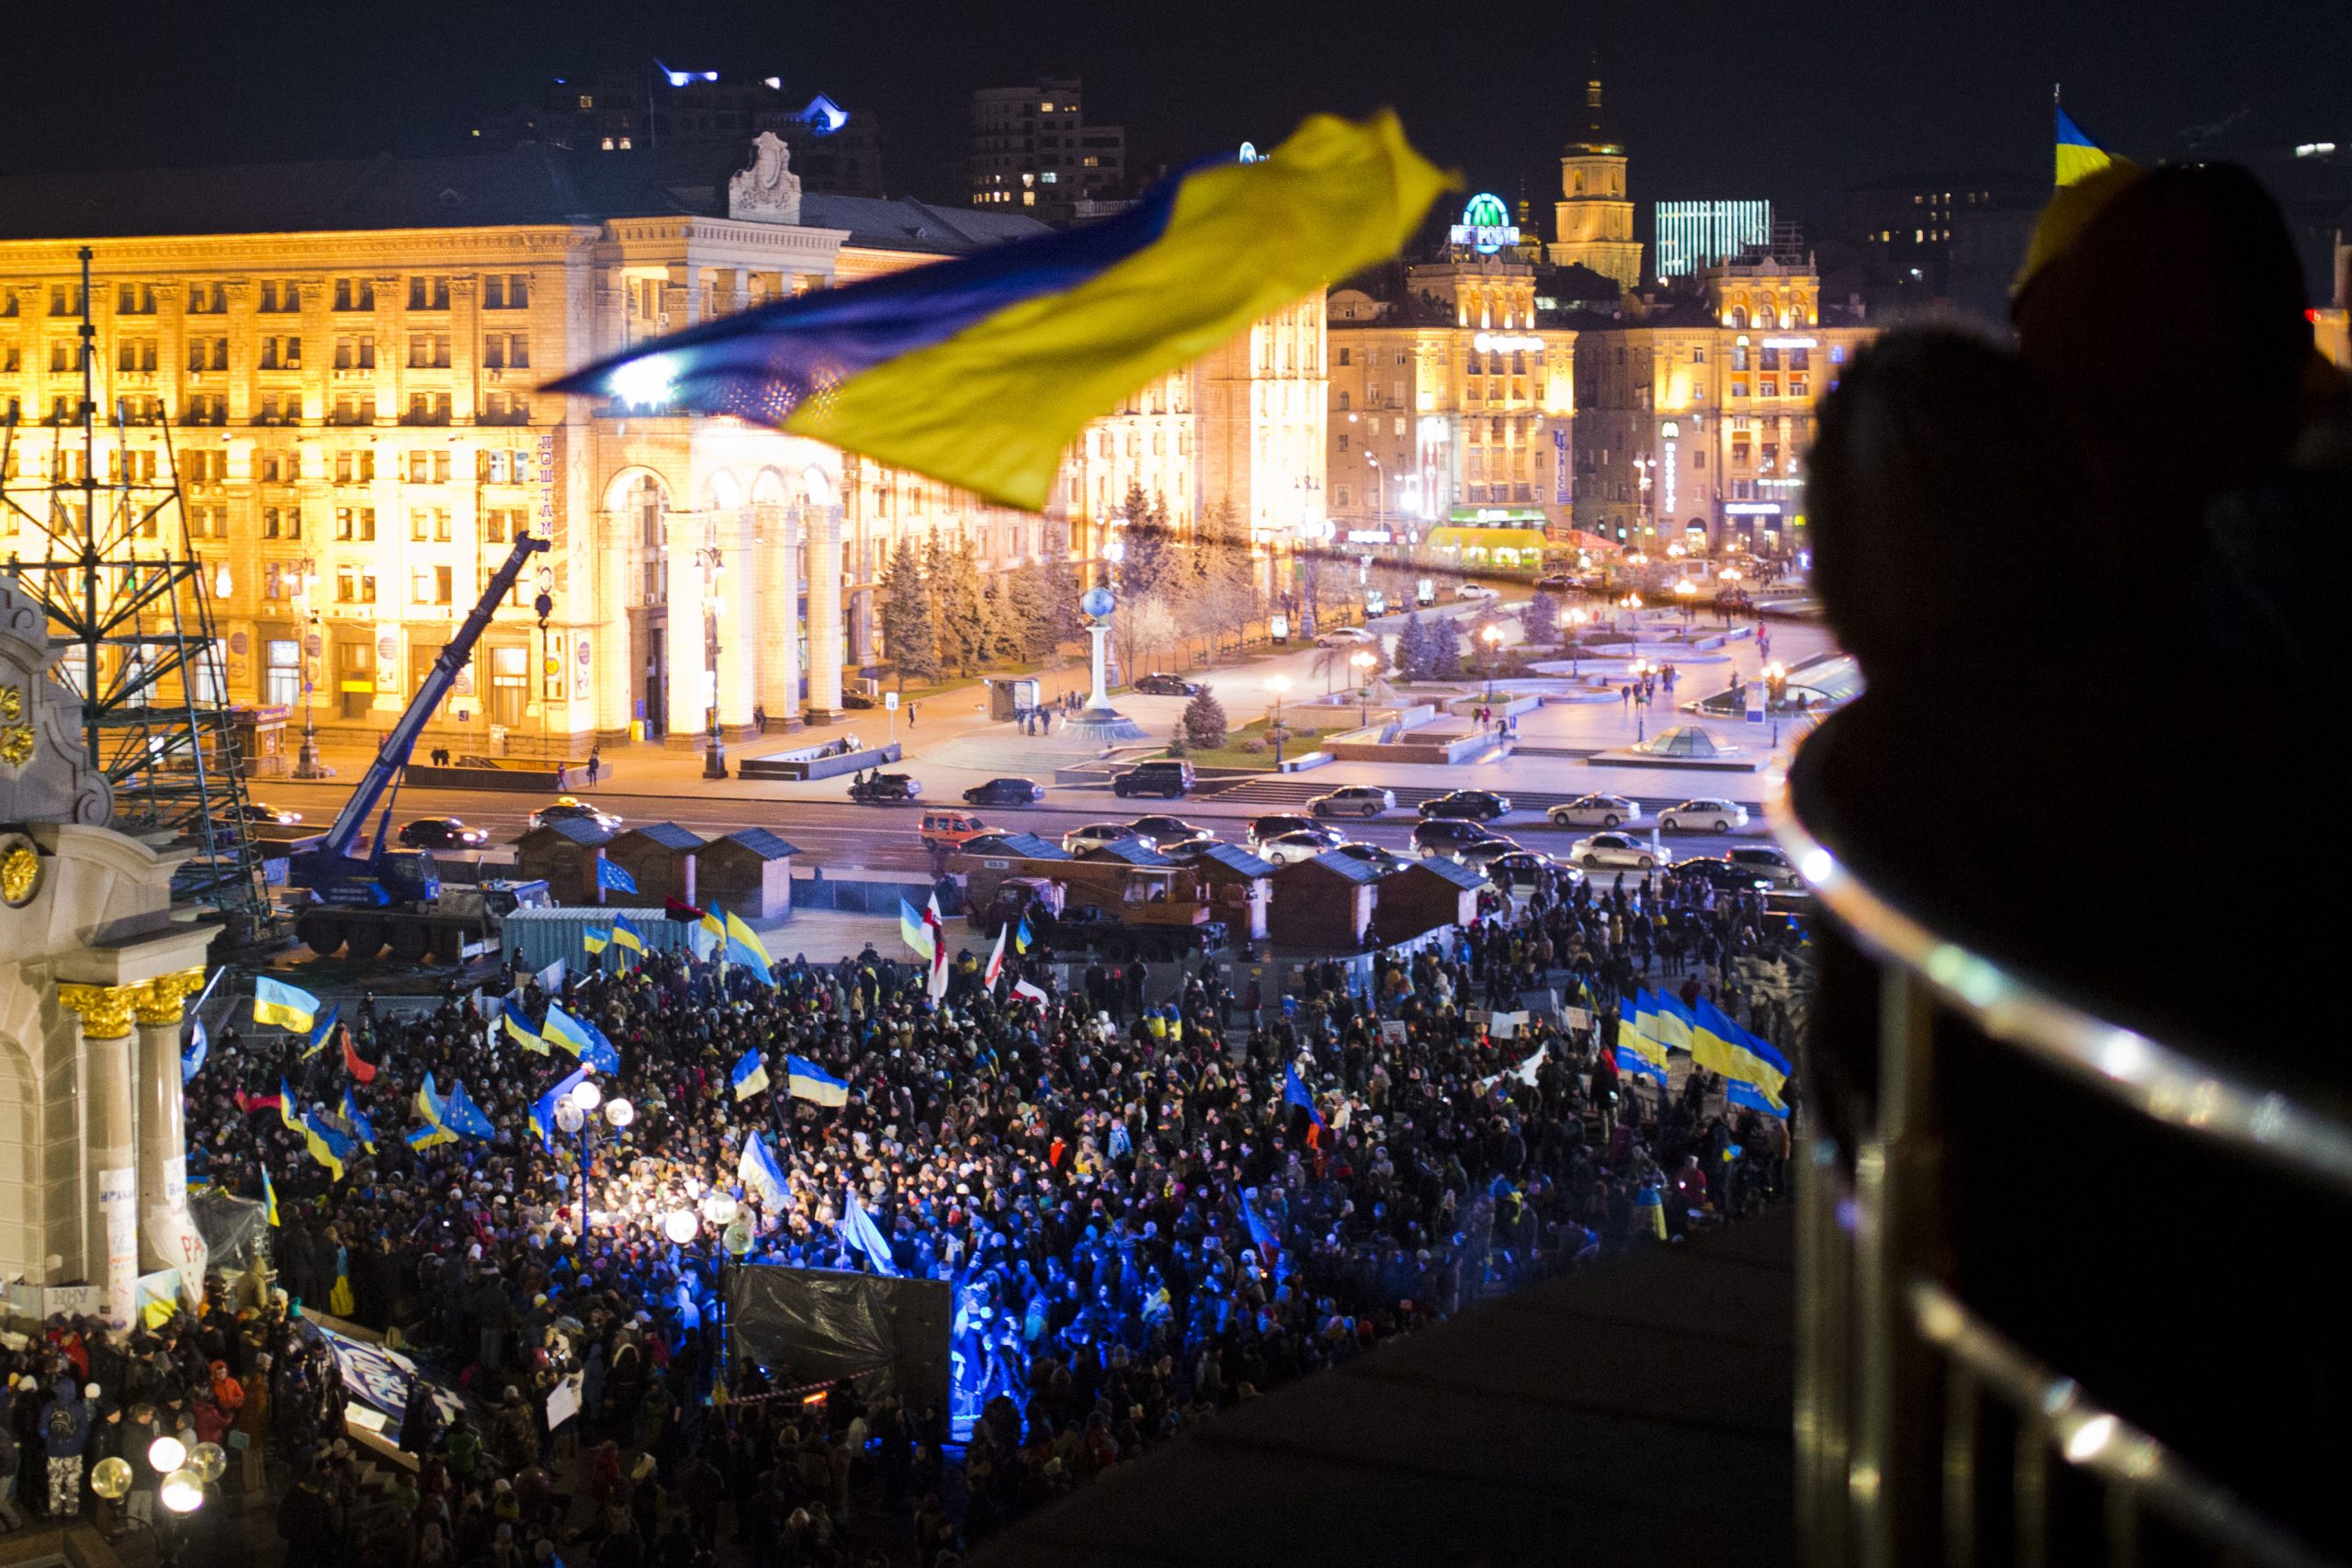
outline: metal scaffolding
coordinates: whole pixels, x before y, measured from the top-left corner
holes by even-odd
[[[92,252],[80,250],[79,408],[69,421],[58,408],[48,423],[48,442],[21,440],[17,418],[8,419],[0,463],[0,502],[25,536],[7,565],[21,591],[45,605],[60,677],[81,699],[87,763],[112,784],[116,829],[186,856],[174,873],[174,895],[220,911],[238,944],[266,935],[275,924],[258,845],[254,842],[221,651],[212,625],[205,571],[190,543],[166,415],[118,399],[103,422],[96,402],[96,347],[89,298]],[[129,439],[137,427],[156,432],[152,444]]]

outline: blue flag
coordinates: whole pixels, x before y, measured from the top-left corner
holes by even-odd
[[[462,1081],[455,1081],[443,1102],[444,1122],[448,1128],[464,1135],[488,1140],[496,1137],[496,1126],[470,1098]]]
[[[1771,1094],[1754,1085],[1736,1080],[1726,1080],[1725,1098],[1727,1104],[1760,1111],[1777,1118],[1785,1119],[1789,1113],[1786,1105]]]
[[[605,856],[600,855],[596,859],[598,886],[600,889],[636,895],[639,891],[630,873]]]
[[[371,1121],[359,1110],[350,1088],[346,1085],[341,1108],[342,1118],[369,1153],[374,1153],[376,1145],[376,1138]]]
[[[588,1075],[588,1068],[582,1065],[549,1088],[534,1104],[529,1115],[529,1126],[541,1138],[543,1147],[551,1148],[556,1123],[556,1109]]]
[[[209,1051],[209,1033],[203,1021],[199,1018],[194,1021],[190,1043],[183,1054],[181,1066],[184,1088],[201,1068]]]
[[[1287,1104],[1304,1109],[1307,1111],[1315,1126],[1320,1128],[1326,1124],[1315,1102],[1313,1097],[1298,1076],[1295,1065],[1286,1066],[1283,1097]]]

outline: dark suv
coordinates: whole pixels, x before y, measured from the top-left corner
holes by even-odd
[[[1119,775],[1114,781],[1114,794],[1121,797],[1141,795],[1153,795],[1177,799],[1188,794],[1195,781],[1194,767],[1187,761],[1170,759],[1145,761]]]

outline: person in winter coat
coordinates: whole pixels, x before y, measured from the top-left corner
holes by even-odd
[[[53,1521],[69,1521],[79,1517],[85,1451],[90,1437],[91,1409],[69,1379],[60,1379],[55,1386],[53,1401],[43,1414],[41,1426],[49,1463],[49,1513]]]

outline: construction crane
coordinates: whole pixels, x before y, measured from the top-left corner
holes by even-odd
[[[310,897],[297,914],[296,935],[322,957],[347,949],[353,960],[372,961],[389,946],[393,958],[412,964],[432,954],[445,962],[459,960],[469,945],[486,939],[499,918],[519,903],[545,902],[545,884],[497,884],[444,891],[430,852],[387,849],[387,839],[401,773],[429,716],[450,691],[501,602],[510,593],[531,556],[549,548],[546,540],[518,534],[507,559],[492,575],[480,600],[437,658],[325,833],[296,846],[288,860],[288,884]],[[366,835],[370,817],[377,817],[372,841]]]

